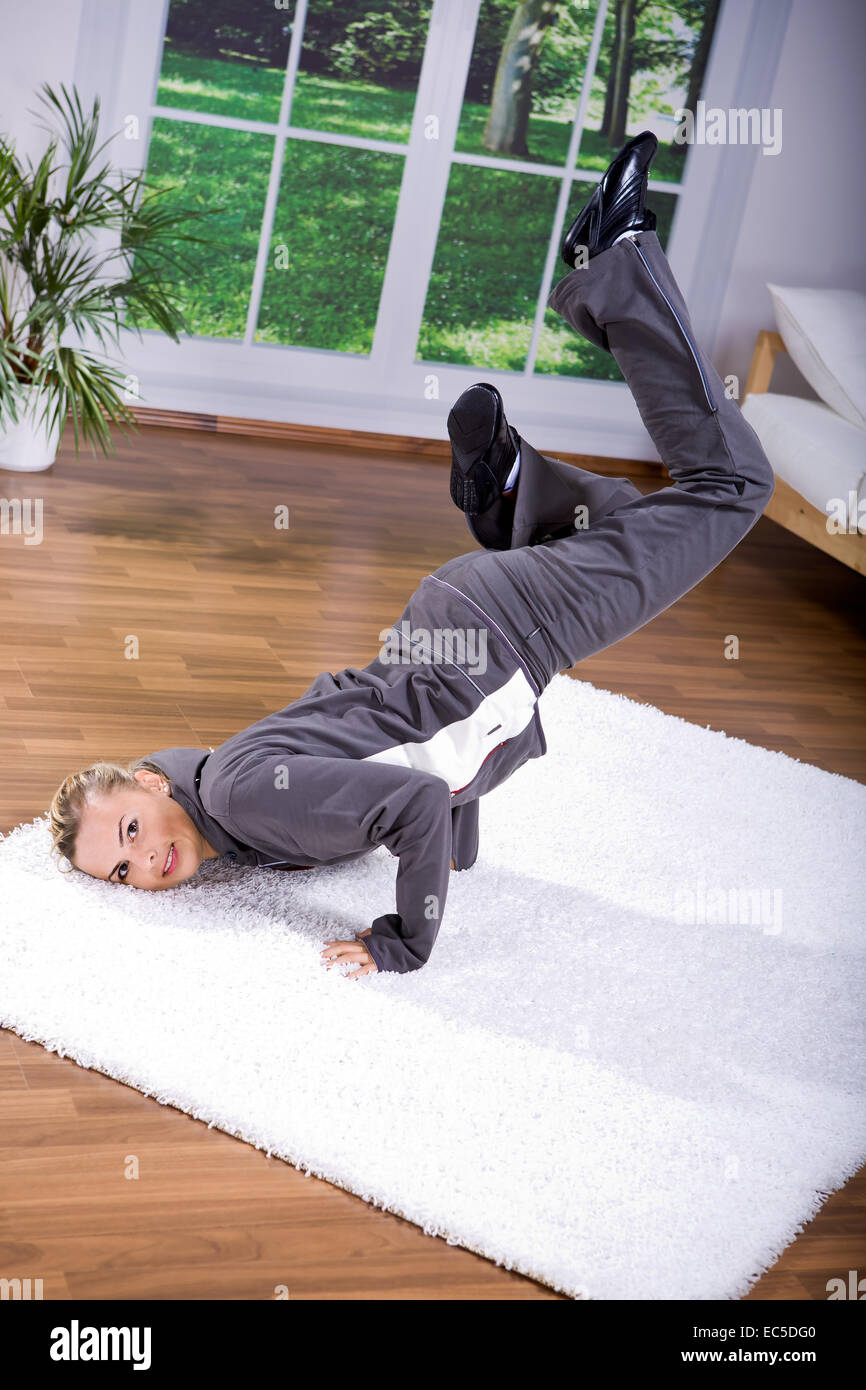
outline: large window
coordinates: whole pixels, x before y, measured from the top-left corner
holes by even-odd
[[[661,141],[648,193],[664,246],[675,223],[689,147],[672,142],[678,107],[693,106],[700,95],[719,0],[499,0],[465,1],[477,15],[461,96],[448,126],[448,53],[428,44],[434,0],[289,0],[286,8],[237,0],[170,0],[166,10],[147,161],[150,178],[185,203],[218,209],[209,229],[219,243],[181,290],[184,307],[198,336],[364,357],[374,351],[389,255],[402,261],[402,277],[421,276],[412,361],[497,371],[621,380],[614,358],[577,337],[545,305],[552,285],[567,271],[557,255],[561,236],[617,149],[635,132],[650,127]],[[407,161],[424,159],[431,117],[451,131],[443,187],[434,206],[407,174]],[[411,264],[412,208],[398,225],[401,192],[419,202],[418,215],[436,220],[432,262]],[[423,63],[433,63],[426,91],[443,94],[442,111],[415,112]],[[436,0],[441,13],[455,0]],[[402,224],[403,247],[393,245]],[[401,312],[394,296],[387,312]]]
[[[288,8],[248,4],[243,0],[171,0],[167,13],[148,163],[153,182],[176,187],[182,200],[219,209],[209,229],[221,241],[193,282],[183,285],[184,306],[197,332],[206,335],[358,353],[370,352],[400,186],[432,0],[403,0],[396,19],[387,0],[289,0]],[[354,264],[350,285],[335,286],[335,269],[345,265],[347,248]]]
[[[545,305],[553,283],[569,271],[555,256],[563,229],[593,192],[595,181],[630,135],[652,128],[661,143],[652,171],[650,203],[657,215],[660,243],[668,243],[688,146],[672,143],[676,109],[699,89],[718,4],[703,0],[656,4],[649,0],[613,0],[602,17],[601,6],[574,0],[483,0],[463,103],[436,258],[418,348],[421,357],[502,369],[622,379],[610,355],[575,337]],[[570,212],[566,222],[559,214],[564,203]]]

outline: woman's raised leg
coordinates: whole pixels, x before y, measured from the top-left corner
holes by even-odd
[[[532,625],[534,657],[544,680],[624,638],[663,611],[710,573],[756,524],[774,490],[774,474],[758,438],[696,342],[684,301],[655,232],[643,231],[622,240],[563,277],[547,302],[579,333],[612,353],[625,377],[645,425],[674,483],[648,496],[632,496],[569,534],[508,550],[479,552],[453,571],[449,579],[482,606],[513,637],[524,641]]]

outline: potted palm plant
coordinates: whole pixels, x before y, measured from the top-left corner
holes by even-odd
[[[119,366],[80,345],[89,329],[104,350],[107,338],[117,345],[123,328],[142,333],[135,314],[141,312],[178,343],[178,329],[191,330],[176,300],[178,276],[190,270],[181,242],[213,243],[188,231],[186,224],[213,211],[165,206],[162,199],[171,189],[148,188],[144,174],[128,176],[99,157],[115,135],[97,146],[100,103],[98,96],[85,114],[77,90],[61,86],[60,95],[46,82],[38,95],[60,127],[59,139],[47,124],[50,141],[38,164],[19,162],[13,144],[0,134],[0,468],[34,471],[51,466],[69,415],[73,421],[76,459],[82,438],[107,455],[112,447],[111,423],[128,432],[137,427],[134,415],[123,400],[129,378]]]

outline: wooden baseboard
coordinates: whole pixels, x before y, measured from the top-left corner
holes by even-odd
[[[253,419],[165,409],[133,406],[131,412],[139,425],[175,429],[198,430],[274,439],[348,450],[366,449],[381,454],[409,455],[423,459],[450,460],[450,444],[444,440]],[[663,466],[657,462],[557,452],[556,457],[602,474],[656,477],[666,476]]]

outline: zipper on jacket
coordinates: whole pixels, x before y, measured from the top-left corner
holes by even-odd
[[[694,345],[673,305],[656,278],[645,255],[636,241],[629,237],[624,239],[631,242],[640,257],[656,287],[659,291],[673,314],[698,369],[703,387],[710,410],[715,413],[717,409],[710,392],[705,373]]]
[[[506,740],[498,744],[486,754],[482,762],[470,781],[462,787],[452,791],[450,795],[454,796],[466,790],[476,780],[487,761],[499,748],[505,746]]]

